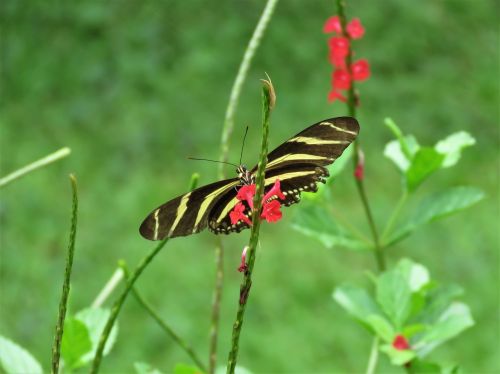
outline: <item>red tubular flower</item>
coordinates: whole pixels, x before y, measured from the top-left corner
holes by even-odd
[[[366,80],[370,75],[370,67],[368,61],[365,59],[360,59],[352,64],[351,66],[352,78],[359,81]]]
[[[354,19],[350,21],[346,28],[347,32],[352,39],[357,39],[361,38],[364,34],[365,30],[360,21],[359,18],[354,18]]]
[[[324,25],[323,30],[324,33],[339,33],[339,35],[342,31],[340,20],[339,16],[333,16],[328,19],[327,20]]]
[[[268,203],[265,204],[262,211],[261,218],[263,218],[268,222],[275,222],[281,219],[282,217],[282,213],[280,209],[281,205],[277,200],[273,200]]]
[[[284,194],[281,192],[280,187],[280,182],[277,178],[272,188],[265,194],[263,198],[264,204],[268,201],[271,197],[276,196],[280,199],[283,200],[286,198]]]
[[[345,102],[347,101],[346,97],[341,94],[340,92],[333,89],[328,95],[328,101],[331,102],[337,100],[337,99],[343,102]]]
[[[245,246],[242,253],[241,259],[241,263],[238,269],[239,272],[243,272],[247,270],[246,259],[246,255],[248,248],[248,246]]]
[[[250,226],[252,226],[252,223],[248,217],[243,214],[244,210],[245,212],[245,207],[243,203],[239,202],[235,206],[233,210],[229,213],[231,222],[233,225],[237,223],[241,220],[242,220]]]
[[[329,39],[329,44],[330,48],[331,58],[337,60],[345,58],[348,55],[350,46],[349,39],[344,37],[333,37]]]
[[[348,72],[344,70],[338,69],[333,72],[332,77],[332,85],[334,89],[346,90],[350,89],[351,85],[351,78]]]
[[[255,194],[256,190],[256,185],[254,184],[250,184],[252,185],[243,185],[238,191],[237,196],[236,196],[238,200],[243,201],[247,201],[248,205],[252,210],[253,208],[253,198]]]
[[[397,334],[392,343],[392,346],[397,350],[406,350],[410,349],[410,346],[406,338],[403,335]]]

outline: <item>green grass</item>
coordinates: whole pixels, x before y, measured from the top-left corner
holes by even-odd
[[[48,370],[72,206],[66,175],[74,171],[79,181],[80,214],[70,304],[72,312],[89,305],[123,257],[131,267],[154,245],[138,236],[138,226],[147,213],[160,203],[186,191],[191,173],[200,172],[202,184],[215,180],[217,165],[185,160],[189,156],[217,158],[224,111],[238,64],[265,2],[261,1],[222,1],[215,8],[200,0],[181,2],[87,2],[74,5],[36,1],[7,1],[0,6],[3,24],[0,176],[66,145],[72,148],[71,156],[10,185],[1,191],[0,333],[29,349]],[[409,2],[392,0],[376,6],[362,1],[348,1],[348,17],[359,16],[367,29],[365,37],[355,44],[356,58],[367,57],[372,65],[372,78],[359,85],[361,138],[366,157],[366,185],[380,229],[399,195],[400,181],[396,170],[381,154],[391,135],[383,125],[383,118],[390,115],[405,132],[415,134],[423,143],[432,144],[452,132],[466,130],[478,139],[476,147],[466,150],[459,166],[439,173],[420,188],[419,195],[453,185],[475,185],[485,190],[489,198],[471,210],[427,227],[388,252],[389,265],[405,255],[425,264],[439,281],[463,285],[477,325],[435,352],[430,357],[460,362],[467,373],[500,372],[497,347],[499,339],[498,172],[498,8],[488,1]],[[358,372],[365,369],[372,339],[330,298],[334,287],[345,280],[364,282],[363,270],[376,268],[372,257],[339,249],[329,250],[290,229],[291,207],[278,225],[264,225],[241,344],[240,363],[255,372]],[[250,126],[244,160],[250,167],[257,159],[260,136],[260,80],[267,71],[277,90],[277,105],[271,121],[270,148],[317,120],[345,114],[344,104],[326,104],[331,69],[326,58],[326,37],[321,31],[324,20],[335,12],[333,1],[313,2],[291,0],[279,3],[245,85],[232,138],[230,159],[237,162],[244,128]],[[215,276],[213,235],[206,232],[195,236],[171,240],[137,284],[142,293],[179,332],[207,358],[210,307]],[[113,353],[103,361],[103,372],[132,371],[134,361],[146,361],[168,372],[178,361],[190,362],[131,298],[120,316],[120,334]],[[225,259],[226,275],[221,316],[220,363],[225,365],[242,275],[236,271],[248,232],[227,237]],[[348,171],[335,182],[334,195],[339,210],[363,230],[369,232]],[[379,371],[396,371],[382,358]]]

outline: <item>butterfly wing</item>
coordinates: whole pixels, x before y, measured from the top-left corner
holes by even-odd
[[[169,237],[187,236],[202,231],[207,225],[208,217],[211,210],[224,195],[228,192],[233,191],[234,196],[236,196],[235,187],[240,183],[238,177],[217,182],[201,187],[171,200],[152,211],[146,218],[141,225],[139,231],[144,238],[151,240],[159,240]]]

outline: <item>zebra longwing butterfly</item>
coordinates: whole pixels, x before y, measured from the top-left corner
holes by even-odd
[[[268,154],[268,161],[265,173],[265,193],[271,188],[278,178],[285,198],[282,204],[286,206],[299,202],[301,191],[316,192],[318,182],[324,183],[329,174],[325,166],[334,162],[355,139],[359,131],[358,121],[351,117],[338,117],[319,122],[307,128],[285,142]],[[208,226],[209,230],[216,234],[238,232],[250,226],[241,220],[233,226],[228,215],[238,202],[236,197],[239,186],[255,183],[254,178],[257,166],[249,170],[242,164],[237,169],[238,177],[219,181],[199,188],[171,200],[152,211],[140,225],[140,232],[143,237],[150,240],[159,240],[169,237],[185,236],[200,232]]]

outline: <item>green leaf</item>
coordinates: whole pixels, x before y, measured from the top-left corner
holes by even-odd
[[[409,158],[406,156],[401,147],[401,142],[397,140],[394,140],[386,144],[384,151],[384,155],[394,163],[398,168],[401,172],[406,172],[410,166],[411,160],[416,153],[420,148],[420,147],[415,137],[411,135],[408,135],[403,137],[405,143],[409,151],[411,157]]]
[[[380,350],[388,355],[390,359],[392,364],[398,366],[403,365],[410,361],[416,357],[416,353],[412,350],[396,350],[393,346],[388,344],[380,346]]]
[[[428,176],[440,168],[444,160],[445,156],[434,149],[429,147],[421,147],[414,156],[409,167],[406,172],[406,186],[409,192],[413,192]]]
[[[428,269],[423,266],[423,265],[416,263],[409,259],[402,259],[397,263],[397,268],[405,277],[410,288],[411,292],[415,292],[419,291],[430,282],[430,275]]]
[[[445,364],[426,361],[417,358],[412,361],[409,371],[412,374],[457,374],[459,371],[459,367],[454,364]]]
[[[419,357],[423,357],[439,345],[459,334],[464,330],[474,325],[474,321],[471,315],[469,307],[465,303],[455,302],[450,305],[442,314],[435,325],[431,326],[419,339],[414,347],[418,352]]]
[[[342,306],[346,311],[359,320],[365,322],[367,317],[374,314],[381,314],[380,309],[372,298],[365,289],[353,285],[345,284],[336,288],[333,294],[334,300]]]
[[[450,167],[456,164],[460,158],[462,149],[474,145],[476,141],[468,132],[461,131],[451,135],[437,143],[434,147],[436,151],[446,156],[441,166],[444,168]]]
[[[82,362],[85,363],[90,362],[93,358],[97,349],[100,337],[111,311],[103,308],[88,308],[83,310],[82,310],[76,314],[75,318],[84,323],[87,327],[92,345],[92,350],[82,357]],[[107,342],[106,343],[103,354],[107,356],[115,342],[118,331],[118,327],[116,322],[112,329]]]
[[[313,203],[309,203],[302,206],[298,209],[292,221],[292,228],[305,235],[319,240],[322,244],[328,248],[339,246],[354,250],[365,250],[369,248],[365,243],[352,236],[349,231],[333,219],[326,208]]]
[[[420,322],[428,324],[434,324],[454,300],[463,294],[463,289],[456,285],[443,285],[445,286],[440,286],[433,289],[428,292],[426,305],[424,310],[415,318]]]
[[[174,369],[174,374],[199,374],[204,373],[200,369],[194,366],[187,365],[185,364],[180,363],[176,365]]]
[[[380,275],[377,282],[376,297],[377,301],[387,315],[393,323],[397,330],[401,330],[411,311],[411,290],[403,274],[399,271],[395,270],[391,270]]]
[[[73,317],[65,319],[61,350],[65,365],[70,369],[75,369],[85,364],[83,357],[86,354],[92,349],[92,345],[87,327],[84,323]]]
[[[376,314],[372,314],[365,318],[365,320],[369,326],[373,329],[377,336],[378,336],[384,341],[390,343],[393,339],[395,335],[395,331],[393,327],[387,320],[387,319],[380,315]]]
[[[349,147],[343,152],[341,156],[336,159],[334,163],[327,167],[329,171],[330,176],[327,180],[326,186],[327,184],[327,186],[331,185],[334,181],[336,176],[338,176],[343,170],[351,158],[352,156],[354,147],[350,146],[352,147]]]
[[[237,365],[235,368],[234,373],[235,374],[251,374],[252,372],[248,369],[242,366]],[[216,369],[216,374],[226,374],[227,370],[225,366],[221,366]]]
[[[394,135],[397,139],[400,146],[400,148],[406,159],[410,160],[412,157],[414,153],[410,148],[408,143],[403,135],[402,131],[400,129],[396,124],[391,118],[385,118],[384,122],[387,127],[392,131]]]
[[[10,340],[0,335],[0,365],[7,374],[17,374],[21,373],[42,374],[43,372],[42,368],[38,361],[26,350]]]
[[[134,365],[135,370],[137,374],[162,374],[162,372],[155,368],[151,365],[149,363],[141,362],[135,362]],[[180,374],[175,371],[173,373]],[[187,371],[186,374],[188,374]]]
[[[396,230],[389,240],[388,246],[401,240],[407,236],[420,226],[436,220],[440,219],[464,209],[470,207],[484,198],[484,193],[479,189],[471,187],[454,187],[431,195],[426,198],[420,203],[412,216]]]

